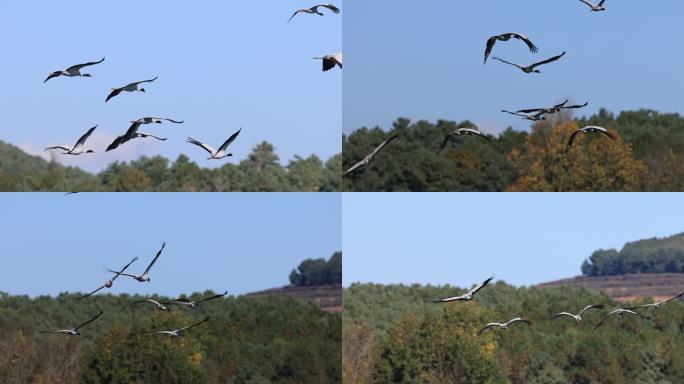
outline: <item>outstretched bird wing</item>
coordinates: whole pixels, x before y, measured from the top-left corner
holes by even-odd
[[[328,3],[329,4],[320,4],[313,7],[311,8],[314,8],[323,7],[328,9],[333,12],[333,13],[338,14],[340,13],[340,9],[332,4]]]
[[[190,137],[186,138],[186,142],[194,144],[201,147],[202,148],[208,152],[213,156],[215,155],[216,151],[214,148],[207,144],[202,143]]]
[[[480,335],[486,330],[489,328],[494,327],[502,325],[498,323],[490,323],[485,326],[478,331],[478,335]]]
[[[365,163],[368,158],[368,156],[367,155],[364,159],[358,162],[348,169],[346,170],[345,175],[345,176],[349,176],[359,169],[364,166]]]
[[[605,305],[601,304],[596,304],[598,305],[589,305],[582,309],[579,313],[580,317],[585,311],[592,309],[603,309]]]
[[[150,270],[157,260],[161,254],[165,246],[165,242],[164,242],[154,258],[143,273],[143,275],[148,274]]]
[[[224,296],[227,295],[228,291],[226,291],[222,294],[218,294],[205,298],[203,298],[199,300],[196,302],[197,304],[203,302],[213,300]]]
[[[486,47],[484,55],[484,63],[485,65],[488,58],[491,53],[493,48],[495,45],[497,40],[497,36],[493,36],[488,39],[486,43]]]
[[[46,151],[54,149],[61,149],[67,152],[72,150],[72,148],[65,146],[51,146],[53,147],[49,147],[45,148],[45,152]]]
[[[300,10],[295,11],[292,16],[288,19],[288,23],[299,13],[304,11],[300,9]]]
[[[552,320],[558,318],[562,316],[566,316],[574,318],[574,315],[567,312],[560,312],[551,317]]]
[[[80,147],[78,146],[83,146],[86,141],[92,133],[97,127],[99,125],[96,125],[88,130],[85,134],[81,136],[74,147],[75,148]]]
[[[494,277],[494,276],[488,278],[484,281],[470,290],[468,293],[472,295],[476,293],[489,283]]]
[[[582,2],[592,8],[593,8],[593,4],[592,4],[586,0],[579,0]]]
[[[139,138],[144,138],[151,137],[157,140],[161,141],[165,141],[168,139],[166,138],[161,138],[151,134],[140,132],[142,133],[136,133],[136,137]]]
[[[559,55],[555,56],[550,58],[536,63],[529,66],[530,69],[534,69],[535,67],[550,63],[560,59],[560,58],[564,56],[566,52],[565,51]]]
[[[46,79],[44,80],[44,84],[45,83],[49,80],[56,77],[60,76],[62,73],[62,71],[55,71],[51,73],[50,73]]]
[[[75,70],[79,70],[82,68],[93,65],[98,64],[104,61],[105,59],[104,57],[99,61],[88,62],[86,63],[74,65],[66,69],[66,72],[69,72]]]
[[[102,285],[93,291],[87,294],[76,298],[76,300],[79,300],[88,297],[105,288],[105,286],[104,284]]]
[[[516,33],[509,34],[513,37],[522,41],[528,46],[529,50],[533,53],[537,53],[538,49],[532,42],[529,38],[523,35]]]
[[[663,304],[668,302],[671,301],[675,300],[683,296],[684,296],[684,292],[681,293],[675,296],[668,299],[664,300],[660,302],[659,303],[659,304]]]
[[[138,260],[138,257],[134,257],[130,262],[121,269],[121,271],[117,272],[113,278],[111,280],[112,282],[128,268],[131,264],[137,260]]]
[[[578,134],[579,134],[584,131],[582,129],[578,129],[572,133],[568,142],[566,146],[566,150],[570,148],[573,144]]]
[[[237,138],[241,131],[241,127],[239,130],[234,133],[219,147],[218,151],[225,151],[230,144]]]
[[[374,157],[381,149],[394,140],[399,136],[395,134],[387,140],[383,142],[379,145],[374,150],[370,155],[372,157]]]
[[[509,325],[513,324],[517,322],[521,322],[526,324],[528,325],[532,325],[532,322],[529,320],[521,318],[515,318],[510,320],[505,324]]]
[[[566,106],[562,106],[559,108],[566,109],[576,109],[586,107],[588,104],[588,102],[585,102],[585,104],[579,105]]]
[[[494,60],[497,60],[510,65],[514,66],[518,68],[522,68],[522,66],[521,65],[510,62],[497,57],[493,57]]]
[[[124,143],[128,140],[125,135],[123,136],[119,136],[109,145],[105,151],[105,152],[116,149],[116,148]]]
[[[156,80],[159,77],[157,77],[147,80],[139,81],[132,83],[131,83],[126,86],[132,85],[136,85],[144,83],[150,83]]]
[[[107,97],[105,101],[105,102],[109,101],[112,98],[118,95],[123,91],[124,87],[120,87],[122,88],[116,88],[112,90],[112,91]]]
[[[74,328],[74,330],[77,330],[94,321],[103,314],[103,311],[100,311],[99,313],[89,320],[78,326],[79,327]]]
[[[179,332],[186,330],[191,328],[202,324],[208,321],[209,321],[209,317],[207,316],[205,319],[199,322],[182,328],[177,330]]]
[[[152,119],[163,120],[178,124],[181,124],[185,122],[183,121],[179,121],[168,118],[158,117],[149,117]]]
[[[452,132],[448,134],[447,134],[441,144],[440,144],[438,152],[440,152],[444,149],[454,133]]]

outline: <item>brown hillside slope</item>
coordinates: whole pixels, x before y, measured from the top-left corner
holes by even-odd
[[[288,286],[250,293],[246,296],[284,296],[310,301],[318,305],[323,311],[332,312],[338,312],[342,310],[342,285],[327,285],[325,286],[316,286],[302,287]]]
[[[598,290],[607,294],[617,301],[633,301],[640,297],[651,297],[657,300],[669,298],[678,294],[684,291],[684,274],[678,273],[660,273],[658,274],[636,274],[612,276],[585,277],[581,276],[540,284],[539,287],[550,286],[559,286],[563,285],[584,287]]]

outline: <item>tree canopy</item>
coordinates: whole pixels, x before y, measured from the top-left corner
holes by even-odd
[[[314,259],[308,259],[301,262],[299,266],[292,271],[289,278],[291,284],[297,286],[308,286],[323,285],[342,284],[342,252],[335,252],[327,262],[324,258]]]
[[[684,273],[684,233],[664,238],[653,238],[627,243],[620,251],[613,249],[595,251],[582,265],[582,274],[589,276],[604,276],[643,273]]]
[[[545,383],[684,383],[684,303],[673,302],[654,312],[645,313],[651,320],[627,317],[610,319],[597,330],[592,328],[607,311],[621,305],[604,294],[589,289],[566,287],[514,287],[500,281],[482,290],[474,301],[445,304],[430,303],[430,299],[454,295],[465,290],[448,286],[354,284],[344,290],[342,383]],[[533,322],[531,326],[513,326],[505,331],[495,330],[477,335],[479,329],[489,322],[501,322],[521,315]],[[584,313],[581,325],[568,318],[550,319],[554,314],[561,311],[576,312],[588,304],[605,304],[607,309]]]
[[[341,315],[323,312],[315,304],[281,297],[231,297],[208,302],[195,310],[175,307],[169,312],[155,310],[151,303],[135,303],[148,297],[134,295],[98,295],[82,300],[74,300],[75,295],[62,294],[55,298],[44,296],[37,297],[13,296],[0,292],[0,381],[4,384],[27,383],[205,383],[340,383]],[[104,311],[102,316],[81,330],[82,337],[39,333],[39,331],[74,326],[96,313],[100,308]],[[176,329],[196,322],[209,315],[210,321],[177,338],[143,333],[151,331]],[[194,299],[214,294],[209,291],[188,297]],[[162,301],[171,298],[152,296],[155,300]]]
[[[684,190],[684,118],[677,114],[664,114],[651,110],[625,111],[616,116],[602,108],[595,116],[573,119],[568,112],[559,113],[544,121],[534,122],[529,132],[507,129],[496,136],[489,136],[489,140],[471,136],[452,137],[444,151],[438,149],[447,134],[458,128],[475,127],[470,121],[454,122],[440,120],[433,124],[422,120],[412,123],[408,119],[399,118],[389,130],[361,128],[343,137],[343,169],[347,169],[370,153],[376,145],[396,134],[400,137],[381,151],[371,166],[344,180],[343,185],[346,191],[635,191],[669,191]],[[598,125],[607,128],[617,139],[613,142],[602,136],[590,135],[579,137],[571,148],[566,151],[566,144],[572,131],[587,125]]]
[[[285,166],[281,165],[273,145],[263,142],[255,147],[249,157],[238,164],[226,164],[217,168],[202,168],[182,154],[173,163],[160,156],[140,158],[130,162],[115,162],[96,175],[91,174],[74,167],[65,167],[55,161],[47,161],[39,157],[29,155],[14,146],[0,142],[0,191],[129,191],[133,192],[150,191],[293,191],[309,192],[326,191],[339,191],[341,187],[341,155],[337,155],[324,162],[315,155],[303,158],[297,156]]]

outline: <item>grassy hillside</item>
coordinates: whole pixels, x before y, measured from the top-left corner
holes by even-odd
[[[542,287],[567,286],[576,287],[581,287],[600,291],[617,301],[632,301],[646,297],[660,300],[672,297],[684,291],[684,274],[628,274],[630,275],[588,277],[582,276],[545,283],[538,285]]]
[[[309,301],[319,306],[323,311],[330,312],[340,312],[342,309],[342,289],[341,285],[324,285],[322,286],[308,286],[304,287],[288,286],[260,291],[247,294],[247,296],[252,297],[273,296],[288,297],[299,300]]]

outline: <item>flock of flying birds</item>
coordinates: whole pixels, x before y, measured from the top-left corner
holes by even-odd
[[[86,298],[105,288],[111,288],[115,280],[120,276],[124,276],[129,277],[139,282],[151,282],[149,274],[151,269],[161,254],[165,247],[165,243],[163,243],[157,254],[142,273],[138,275],[126,273],[125,272],[138,258],[134,258],[119,271],[107,269],[108,273],[114,273],[113,277],[91,292],[85,295],[75,298],[78,300]],[[169,306],[174,305],[182,306],[193,309],[197,308],[201,303],[220,298],[226,295],[227,291],[222,294],[218,294],[193,301],[182,298],[178,298],[165,302],[160,302],[150,299],[135,302],[138,303],[150,303],[155,305],[156,309],[163,311],[170,311]],[[61,334],[71,336],[81,336],[80,329],[99,318],[105,312],[101,311],[83,323],[75,327],[63,329],[49,330],[41,331],[41,333],[50,333]],[[176,329],[145,332],[142,334],[151,334],[166,335],[172,337],[180,337],[185,331],[209,321],[209,317],[205,317],[204,319],[196,323]]]
[[[151,138],[161,141],[168,140],[148,133],[137,132],[141,125],[154,123],[160,124],[165,121],[181,125],[183,121],[160,117],[144,117],[131,122],[131,125],[123,135],[117,137],[107,148],[105,152],[113,150],[131,140],[143,138]],[[241,127],[216,149],[189,136],[185,142],[199,146],[210,154],[208,160],[223,159],[233,155],[227,151],[229,145],[236,140],[241,131]],[[73,146],[67,145],[52,146],[45,149],[46,151],[53,150],[62,150],[61,155],[79,155],[95,153],[94,149],[85,149],[86,142],[98,125],[96,125],[85,132],[76,142]],[[81,73],[83,69],[103,62],[105,58],[100,60],[74,65],[64,70],[58,70],[50,73],[44,83],[54,78],[61,77],[92,77],[91,73]],[[106,98],[105,103],[124,92],[147,92],[141,85],[154,82],[157,77],[151,79],[134,82],[118,88],[113,88]],[[326,72],[336,67],[342,68],[342,53],[338,53],[312,58],[322,61],[322,70]],[[325,8],[336,14],[340,14],[340,9],[332,4],[320,4],[312,7],[298,10],[289,18],[288,23],[298,14],[307,14],[324,15],[318,8]]]
[[[668,299],[642,305],[631,307],[614,309],[606,314],[598,321],[594,327],[595,330],[602,325],[606,320],[612,316],[620,318],[627,316],[637,317],[646,320],[650,319],[637,311],[641,309],[651,309],[656,310],[668,302],[676,300],[684,296],[684,292]],[[460,296],[449,297],[432,300],[435,303],[446,303],[458,301],[468,302],[474,299],[474,295],[487,285],[495,277],[490,277]],[[606,307],[602,304],[590,304],[581,309],[577,314],[565,311],[554,314],[550,319],[553,320],[560,318],[572,318],[579,326],[583,320],[582,316],[585,312],[590,311],[601,310]],[[495,322],[488,323],[477,332],[479,336],[485,331],[492,328],[498,328],[505,331],[510,325],[518,323],[532,325],[532,321],[520,316],[503,323]]]
[[[502,110],[502,112],[517,116],[523,119],[533,121],[546,120],[546,117],[565,110],[582,108],[588,105],[588,102],[580,105],[567,105],[568,99],[563,102],[549,107],[531,108],[514,111]],[[519,40],[526,44],[530,52],[534,54],[540,50],[527,36],[517,33],[504,33],[489,38],[486,43],[484,57],[485,64],[498,41],[506,42],[512,39]],[[565,51],[555,56],[529,65],[518,64],[494,56],[492,59],[515,67],[527,74],[538,74],[542,72],[536,68],[560,60],[566,53]],[[366,168],[371,165],[379,151],[397,137],[396,135],[379,144],[369,155],[346,170],[345,176],[349,177],[358,171]],[[573,131],[566,145],[566,152],[574,143],[578,135],[594,133],[602,135],[611,140],[616,139],[607,129],[597,126],[587,126]],[[438,152],[444,149],[453,137],[466,135],[489,139],[489,137],[481,132],[476,128],[459,128],[447,134],[439,147]],[[595,5],[585,0],[579,0],[590,7],[590,11],[595,12],[605,11],[604,0]]]

